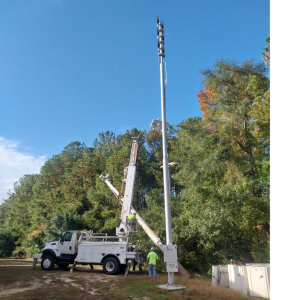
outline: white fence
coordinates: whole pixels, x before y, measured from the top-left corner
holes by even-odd
[[[270,264],[248,264],[244,265],[221,265],[212,267],[212,285],[227,286],[233,289],[242,291],[244,295],[260,297],[269,298],[270,296]]]

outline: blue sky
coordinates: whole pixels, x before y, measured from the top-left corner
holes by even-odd
[[[9,156],[9,151],[29,157],[30,165],[24,164],[14,176],[14,180],[27,173],[36,172],[45,160],[60,152],[70,141],[81,141],[91,147],[98,133],[107,130],[120,134],[131,128],[148,129],[153,118],[160,118],[160,92],[156,34],[156,18],[158,14],[165,25],[165,45],[168,76],[167,97],[167,119],[170,124],[177,124],[188,117],[201,116],[196,96],[202,86],[199,70],[212,66],[220,58],[231,58],[242,62],[252,58],[260,62],[266,36],[270,33],[270,5],[268,0],[205,0],[172,1],[114,0],[106,1],[48,0],[14,1],[0,1],[0,152],[5,154],[5,163],[8,169],[10,163],[17,165],[16,155]],[[0,193],[10,185],[3,167],[0,170]],[[30,159],[36,159],[34,164]],[[36,164],[35,170],[31,167]]]

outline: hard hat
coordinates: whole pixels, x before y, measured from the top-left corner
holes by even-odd
[[[38,248],[38,245],[36,243],[35,248]]]
[[[154,246],[153,248],[152,246],[150,250],[153,251],[154,250]]]

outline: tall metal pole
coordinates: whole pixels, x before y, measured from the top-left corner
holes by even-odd
[[[171,221],[170,198],[170,189],[169,172],[167,152],[166,122],[165,96],[164,70],[163,58],[165,57],[164,40],[164,27],[163,22],[159,22],[159,18],[157,17],[158,50],[159,52],[160,75],[161,95],[161,102],[162,124],[162,135],[163,157],[163,169],[164,191],[165,208],[166,228],[166,241],[167,245],[172,245],[172,234]],[[168,285],[174,285],[174,272],[168,272]]]

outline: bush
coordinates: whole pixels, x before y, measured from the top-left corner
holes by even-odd
[[[12,253],[13,256],[17,258],[17,257],[21,258],[25,258],[25,256],[26,252],[25,247],[17,247],[16,250],[15,249]]]
[[[0,257],[10,257],[12,254],[15,248],[15,246],[14,242],[15,240],[10,232],[2,230],[0,230]]]

